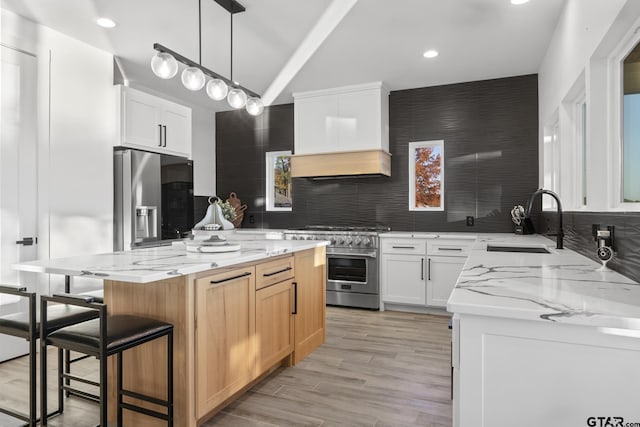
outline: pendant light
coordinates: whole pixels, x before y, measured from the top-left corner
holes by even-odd
[[[171,55],[167,53],[161,52],[157,52],[152,58],[151,62],[151,66],[152,70],[157,77],[164,79],[168,79],[173,78],[177,74],[178,68],[178,64],[175,58]]]
[[[151,60],[151,67],[154,74],[163,79],[171,79],[177,74],[179,67],[179,62],[187,66],[181,73],[181,80],[186,89],[193,91],[198,91],[206,86],[206,93],[212,100],[220,101],[226,98],[229,105],[236,110],[245,107],[248,113],[255,116],[260,115],[264,110],[264,104],[258,94],[233,81],[233,15],[245,11],[245,7],[235,0],[213,0],[219,5],[229,12],[231,20],[230,67],[230,75],[228,79],[202,66],[202,24],[201,19],[202,11],[201,0],[198,0],[198,27],[199,59],[197,63],[173,51],[158,43],[154,44],[153,48],[157,51]],[[207,81],[208,76],[211,80]]]
[[[229,91],[227,97],[227,101],[230,106],[235,109],[239,109],[244,107],[246,105],[247,97],[246,93],[242,89],[238,88],[234,88]],[[233,81],[233,16],[233,12],[230,15],[230,80]]]

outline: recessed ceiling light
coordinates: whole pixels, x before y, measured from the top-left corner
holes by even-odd
[[[511,4],[515,5],[519,5],[527,3],[530,0],[511,0]]]
[[[104,28],[114,28],[117,24],[112,20],[108,18],[104,17],[101,17],[96,20],[97,25],[98,25]]]
[[[438,51],[434,50],[428,50],[422,55],[426,58],[433,58],[439,55]]]

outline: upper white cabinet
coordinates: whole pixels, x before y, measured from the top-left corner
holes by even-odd
[[[294,122],[295,132],[294,155],[300,155],[352,151],[381,150],[388,152],[389,148],[388,131],[388,91],[381,82],[294,94]]]
[[[191,108],[163,99],[129,87],[119,86],[119,117],[120,123],[119,144],[125,146],[156,152],[176,155],[191,158],[192,129]]]

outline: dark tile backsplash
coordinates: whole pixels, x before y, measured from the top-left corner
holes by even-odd
[[[217,192],[224,199],[233,190],[247,206],[242,227],[289,228],[315,224],[361,226],[380,224],[391,226],[394,230],[429,231],[512,232],[510,210],[516,204],[523,204],[538,185],[538,106],[537,75],[523,76],[390,92],[390,151],[392,155],[392,177],[377,177],[319,180],[297,178],[293,180],[293,212],[267,212],[264,207],[265,187],[265,151],[294,150],[293,104],[271,106],[259,117],[251,117],[243,111],[219,112],[216,117]],[[411,141],[445,140],[445,212],[416,212],[408,210],[408,145]],[[475,227],[466,227],[466,216],[476,216]]]
[[[609,267],[634,280],[640,281],[640,212],[564,212],[563,223],[565,235],[564,242],[566,247],[582,254],[593,260],[598,261],[596,254],[596,244],[592,236],[592,224],[599,224],[603,228],[609,225],[615,226],[615,235],[614,248],[616,252],[614,258],[608,263]],[[539,225],[540,231],[544,234],[555,233],[557,226],[557,213],[544,211]]]

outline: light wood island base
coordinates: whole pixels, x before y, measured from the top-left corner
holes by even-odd
[[[104,281],[104,297],[110,314],[136,314],[170,322],[174,325],[174,426],[194,427],[204,422],[278,366],[296,364],[325,341],[325,247],[318,247],[263,261],[236,265],[144,284],[113,281]],[[124,352],[124,388],[166,399],[166,340],[161,339]],[[165,426],[165,422],[129,411],[124,411],[124,424],[134,426]],[[116,421],[115,364],[114,358],[110,362],[109,385],[109,420]],[[151,409],[160,410],[148,404],[143,404]]]

